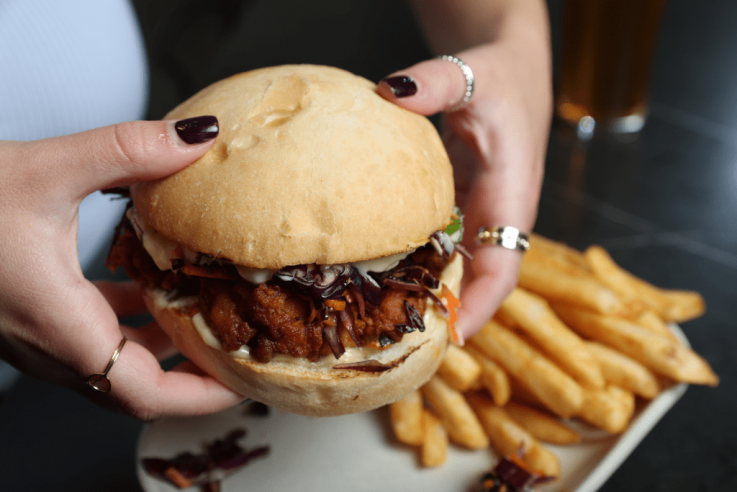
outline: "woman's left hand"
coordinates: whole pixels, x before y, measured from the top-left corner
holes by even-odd
[[[443,139],[454,167],[456,202],[464,213],[465,229],[464,245],[475,257],[466,267],[458,327],[466,339],[476,333],[494,314],[503,300],[515,286],[522,253],[493,245],[477,246],[474,241],[479,227],[512,226],[525,233],[532,230],[536,217],[552,109],[550,61],[530,59],[525,47],[502,39],[461,52],[456,55],[471,67],[475,76],[475,90],[468,104],[459,110],[447,112],[463,99],[466,84],[462,71],[455,63],[437,59],[425,61],[387,77],[379,85],[380,95],[402,107],[426,116],[443,111]]]

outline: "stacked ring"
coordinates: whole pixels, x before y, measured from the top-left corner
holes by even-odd
[[[476,238],[476,244],[481,245],[498,245],[511,250],[516,250],[524,252],[530,249],[530,245],[528,236],[517,229],[509,226],[495,226],[493,227],[481,227],[478,232]]]

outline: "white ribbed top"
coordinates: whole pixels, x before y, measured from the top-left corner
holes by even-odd
[[[1,0],[0,5],[0,140],[32,140],[62,135],[143,117],[147,103],[148,73],[144,44],[133,7],[125,0]],[[82,266],[85,270],[106,245],[112,229],[122,213],[123,204],[96,193],[85,199],[80,210],[79,255]]]

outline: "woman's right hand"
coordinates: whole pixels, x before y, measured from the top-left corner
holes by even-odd
[[[213,144],[218,133],[217,120],[212,116],[185,121],[128,122],[67,136],[30,142],[0,142],[0,252],[0,356],[25,373],[78,391],[104,406],[121,411],[142,420],[149,420],[168,415],[194,415],[214,412],[239,403],[243,399],[187,362],[166,373],[160,368],[159,359],[172,353],[171,342],[155,323],[136,329],[121,325],[118,318],[145,310],[138,288],[130,283],[90,282],[83,277],[77,253],[78,208],[82,198],[95,191],[163,177],[182,169],[202,156]],[[107,394],[97,393],[85,383],[90,375],[103,372],[124,335],[128,340],[108,376],[113,390]]]

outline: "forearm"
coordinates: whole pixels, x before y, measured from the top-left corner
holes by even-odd
[[[509,82],[519,86],[515,89],[524,93],[527,100],[523,103],[534,114],[533,119],[546,139],[552,108],[552,61],[549,22],[545,0],[412,0],[416,15],[430,47],[435,54],[457,54],[474,69],[477,85],[484,84],[490,87],[508,87]]]
[[[549,59],[549,25],[547,8],[544,0],[412,0],[413,8],[431,49],[435,54],[450,54],[488,43],[500,41],[526,46],[533,51],[542,51]]]

